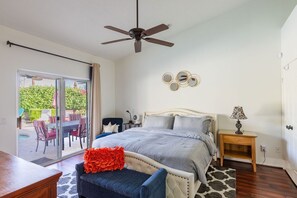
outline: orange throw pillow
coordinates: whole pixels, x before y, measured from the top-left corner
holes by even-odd
[[[86,173],[93,173],[106,171],[121,170],[124,168],[124,148],[122,147],[117,147],[113,148],[93,148],[87,149],[84,155],[84,168]]]

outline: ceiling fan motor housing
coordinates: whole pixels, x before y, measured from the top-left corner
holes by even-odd
[[[135,38],[138,42],[142,37],[142,32],[145,30],[141,28],[134,28],[130,30],[129,29],[129,33],[132,39],[133,38]]]

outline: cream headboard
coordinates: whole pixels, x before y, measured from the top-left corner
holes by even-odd
[[[217,146],[217,139],[218,125],[217,114],[207,113],[199,112],[194,110],[179,108],[175,108],[177,109],[171,109],[162,111],[150,112],[144,112],[143,118],[143,122],[146,115],[171,115],[176,116],[174,115],[187,116],[209,116],[212,118],[211,131],[212,132],[214,136],[215,143]]]

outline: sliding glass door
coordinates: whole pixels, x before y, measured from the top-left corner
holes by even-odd
[[[63,119],[61,120],[62,124],[62,128],[64,136],[62,144],[63,144],[62,156],[66,156],[73,153],[80,151],[87,148],[88,136],[88,104],[88,85],[87,81],[83,81],[70,79],[66,79],[62,82],[64,82],[64,93],[63,97],[64,101],[64,108],[62,109],[62,113]]]
[[[88,137],[88,81],[72,79],[66,79],[61,77],[46,75],[34,74],[27,72],[20,72],[19,79],[19,98],[18,107],[20,114],[17,120],[18,126],[18,156],[26,160],[42,165],[46,165],[67,156],[81,151],[87,147]]]

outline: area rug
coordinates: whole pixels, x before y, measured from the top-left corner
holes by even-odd
[[[54,160],[46,157],[42,157],[42,158],[37,159],[30,162],[40,165],[42,165],[48,162]]]
[[[200,188],[199,188],[195,197],[196,198],[235,198],[236,196],[236,170],[234,169],[223,167],[214,166],[210,166],[208,170],[206,175],[208,184],[207,185],[203,184],[201,184]]]
[[[210,166],[207,172],[207,176],[208,184],[206,185],[202,184],[198,190],[195,198],[236,198],[236,170],[231,168],[219,167]],[[78,198],[76,186],[76,172],[74,172],[65,174],[60,177],[57,188],[58,198]]]

